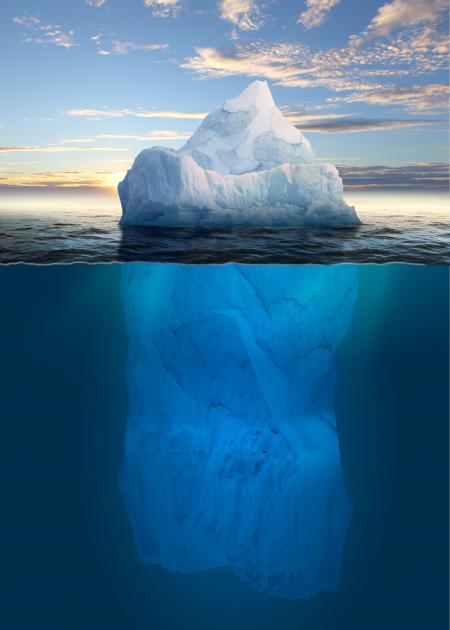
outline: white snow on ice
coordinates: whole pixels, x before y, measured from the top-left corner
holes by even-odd
[[[194,134],[178,152],[161,146],[141,151],[123,182],[119,183],[119,193],[123,209],[122,224],[140,225],[250,225],[359,224],[356,212],[344,202],[342,181],[333,165],[318,163],[309,143],[298,129],[287,120],[275,105],[267,81],[254,81],[237,97],[226,101],[223,106],[208,115]]]

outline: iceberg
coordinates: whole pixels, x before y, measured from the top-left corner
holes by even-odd
[[[123,460],[119,480],[139,554],[144,563],[156,563],[169,570],[190,573],[229,565],[240,579],[262,592],[284,599],[308,598],[319,592],[335,590],[339,579],[342,550],[351,513],[342,475],[333,400],[335,376],[334,353],[349,326],[357,288],[356,268],[352,266],[248,266],[244,265],[204,266],[165,265],[136,263],[122,266],[122,295],[128,334],[127,374],[129,403]]]
[[[289,122],[275,104],[266,81],[254,81],[238,97],[228,100],[218,109],[207,116],[194,134],[179,151],[157,146],[140,152],[125,178],[118,186],[122,209],[121,225],[187,226],[197,225],[214,226],[243,225],[268,226],[289,226],[323,224],[330,225],[355,225],[360,223],[354,208],[347,205],[343,198],[343,186],[337,170],[333,165],[318,162],[308,141],[297,128]]]

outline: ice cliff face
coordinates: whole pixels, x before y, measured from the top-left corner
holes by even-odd
[[[214,225],[247,224],[254,225],[359,224],[354,208],[350,208],[343,200],[342,182],[334,166],[317,162],[309,143],[298,130],[287,120],[276,106],[266,82],[256,81],[247,87],[241,95],[224,103],[222,107],[208,115],[184,147],[178,151],[156,147],[141,152],[119,188],[123,212],[122,224],[173,225]]]
[[[334,353],[349,324],[356,291],[355,269],[349,266],[318,267],[198,266],[132,264],[123,267],[123,298],[129,338],[128,367],[129,407],[124,457],[120,482],[140,556],[145,563],[157,563],[171,571],[192,572],[229,565],[238,577],[259,590],[285,599],[305,598],[337,587],[342,549],[350,516],[350,507],[343,484],[333,405]]]

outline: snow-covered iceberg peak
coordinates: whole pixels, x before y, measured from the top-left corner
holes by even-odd
[[[267,81],[256,80],[248,85],[246,89],[238,96],[225,102],[222,109],[229,112],[245,111],[255,107],[260,110],[269,109],[276,107],[269,87]]]
[[[355,210],[344,203],[342,181],[334,166],[318,162],[309,143],[298,129],[287,120],[275,104],[267,82],[254,80],[238,97],[227,100],[221,107],[209,114],[185,145],[178,152],[161,146],[142,151],[118,188],[123,211],[121,224],[174,226],[193,225],[277,225],[290,226],[310,224],[355,225],[359,223]]]
[[[267,170],[286,163],[294,164],[311,163],[316,161],[310,145],[299,130],[290,123],[276,106],[266,81],[254,81],[236,98],[225,101],[222,107],[208,115],[196,132],[181,150],[183,154],[191,155],[198,165],[206,169],[211,169],[223,174],[240,174],[253,171]]]

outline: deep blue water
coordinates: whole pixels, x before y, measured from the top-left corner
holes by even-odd
[[[120,293],[121,265],[35,266],[0,267],[1,286],[2,410],[3,425],[1,550],[2,574],[0,611],[2,628],[156,629],[329,630],[445,630],[448,620],[448,268],[399,265],[362,265],[358,267],[359,288],[351,325],[337,352],[335,405],[343,474],[353,512],[344,549],[340,583],[335,592],[318,595],[310,600],[285,601],[258,592],[237,579],[229,567],[192,574],[170,573],[155,565],[146,566],[140,561],[117,481],[123,451],[127,398],[125,373],[127,338]]]

